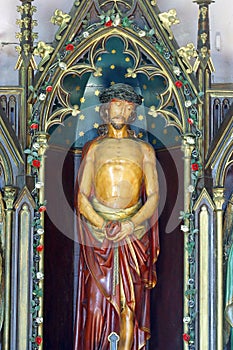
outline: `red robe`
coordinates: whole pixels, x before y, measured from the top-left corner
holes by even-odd
[[[80,253],[78,289],[75,334],[75,350],[109,350],[110,348],[108,337],[113,331],[120,335],[120,297],[119,282],[115,287],[113,282],[114,278],[114,250],[113,243],[107,240],[102,243],[97,242],[91,233],[85,221],[79,217],[78,222],[78,226],[80,238]],[[126,302],[129,307],[135,314],[134,331],[134,341],[132,350],[145,349],[146,342],[150,335],[150,290],[156,283],[155,263],[159,252],[158,233],[158,222],[139,240],[137,239],[131,240],[131,247],[126,243],[118,246],[119,262],[119,275],[122,281]]]

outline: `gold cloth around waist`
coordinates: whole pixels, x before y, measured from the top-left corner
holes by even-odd
[[[123,209],[117,208],[111,208],[101,203],[94,197],[92,200],[92,205],[96,212],[102,217],[106,220],[115,220],[119,221],[123,220],[128,219],[134,215],[141,207],[142,205],[141,201],[139,201],[134,205],[128,208]]]
[[[134,205],[128,208],[123,209],[113,208],[108,207],[101,203],[94,197],[93,197],[92,201],[92,205],[95,211],[102,217],[106,220],[108,221],[113,220],[119,221],[130,220],[131,217],[140,209],[142,205],[141,201],[139,201]],[[94,238],[98,240],[100,242],[102,242],[106,236],[106,234],[105,229],[101,229],[93,225],[89,222],[87,222],[87,224]],[[141,239],[148,229],[148,224],[149,223],[145,222],[135,227],[134,231],[134,235],[139,239]]]

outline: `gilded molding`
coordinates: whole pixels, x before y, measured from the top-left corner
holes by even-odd
[[[29,207],[27,203],[23,203],[19,212],[19,223],[18,262],[18,268],[20,272],[18,279],[18,290],[17,297],[18,301],[17,314],[17,331],[18,337],[17,346],[17,350],[24,350],[28,348],[29,344],[29,340],[30,322],[28,316],[28,312],[30,309],[30,281],[29,274],[31,266],[31,249],[32,251],[31,243],[31,227],[30,223],[31,219],[31,212]]]
[[[13,218],[12,218],[14,202],[16,194],[16,189],[12,186],[5,186],[3,190],[3,197],[6,207],[6,216],[5,247],[5,288],[5,298],[4,313],[5,311],[4,322],[3,336],[2,345],[4,350],[10,350],[10,330],[11,308],[11,256],[12,246],[11,248],[12,240],[12,234]]]
[[[34,207],[35,209],[35,202],[30,192],[26,186],[25,186],[19,194],[14,204],[15,209],[18,209],[19,208],[24,197],[26,197],[27,198],[29,202],[33,209]]]
[[[215,207],[215,205],[211,197],[207,191],[206,188],[203,188],[198,198],[195,203],[195,206],[194,204],[193,210],[196,211],[203,201],[204,200],[206,200],[211,209],[214,211]]]
[[[200,241],[199,246],[200,260],[199,262],[201,274],[200,272],[199,293],[200,297],[199,300],[200,314],[199,318],[200,326],[200,332],[199,336],[200,340],[200,349],[208,349],[209,341],[209,320],[210,316],[209,303],[209,252],[209,216],[208,209],[206,205],[202,205],[200,209],[199,220],[199,231]]]

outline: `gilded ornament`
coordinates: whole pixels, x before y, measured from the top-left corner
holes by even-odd
[[[201,55],[204,59],[208,54],[208,48],[205,46],[201,48]]]
[[[217,210],[222,210],[222,206],[223,206],[225,199],[224,200],[224,195],[225,189],[221,187],[215,187],[217,188],[213,188],[213,199]]]
[[[72,116],[74,116],[74,117],[78,115],[80,113],[79,106],[78,105],[74,105],[73,108],[72,112]]]
[[[44,70],[43,66],[50,58],[51,53],[54,51],[54,48],[46,44],[45,42],[41,41],[39,41],[37,46],[34,50],[34,55],[37,55],[41,57],[42,58],[41,62],[40,62],[38,67],[40,71],[42,71]]]
[[[20,32],[16,33],[15,37],[21,42],[22,40],[23,35],[21,34],[23,33]]]
[[[133,68],[127,68],[127,74],[125,74],[125,77],[128,78],[136,78],[137,76],[137,74]]]
[[[31,6],[30,4],[24,4],[26,5],[18,6],[17,7],[17,12],[21,12],[19,13],[21,14],[25,13],[26,15],[31,14],[31,15],[38,10],[36,8],[35,6]]]
[[[25,14],[29,14],[30,12],[31,7],[30,4],[26,4],[22,7],[24,7],[24,10]]]
[[[97,67],[94,72],[93,74],[95,77],[99,77],[102,76],[102,68],[101,67]]]
[[[23,46],[23,50],[26,56],[28,56],[30,52],[30,45],[28,44],[24,44]]]
[[[30,25],[31,18],[29,17],[25,17],[22,21],[26,29],[28,29]]]
[[[172,24],[173,25],[181,23],[180,22],[178,18],[176,16],[177,14],[175,9],[171,9],[167,12],[161,13],[159,14],[159,18],[162,24],[162,25],[167,31],[169,35],[169,37],[170,41],[174,37],[172,32],[170,28]]]
[[[37,20],[32,20],[31,27],[33,28],[38,25],[38,24]]]
[[[28,41],[30,37],[31,32],[29,32],[31,31],[27,29],[23,31],[23,36],[26,41]]]
[[[18,54],[21,54],[22,48],[20,46],[16,46],[15,48],[17,53],[18,51]]]
[[[158,113],[155,106],[150,106],[148,114],[154,117],[157,117],[158,115]]]
[[[60,35],[68,25],[71,19],[71,16],[65,13],[64,14],[62,10],[57,10],[59,9],[55,10],[54,16],[51,17],[51,22],[54,24],[58,25],[60,27],[56,35],[56,39],[59,40],[61,39],[61,35]]]
[[[38,33],[31,33],[31,36],[33,40],[38,38]]]
[[[208,35],[206,34],[208,33],[202,33],[200,36],[201,40],[204,46],[205,42],[206,43]]]
[[[19,19],[16,20],[16,25],[18,25],[21,29],[23,26],[23,20]]]
[[[187,47],[181,47],[181,48],[177,50],[178,56],[182,58],[182,60],[187,67],[187,73],[192,73],[193,69],[192,66],[189,61],[192,58],[194,58],[198,56],[197,52],[193,43],[189,43],[185,46]]]
[[[17,12],[19,12],[21,14],[25,13],[24,12],[24,6],[17,6]]]
[[[16,194],[16,188],[15,188],[12,186],[6,186],[4,189],[4,200],[6,205],[6,209],[8,210],[12,210],[13,208],[13,206]]]
[[[205,20],[207,16],[208,8],[204,6],[200,9],[200,12],[202,16],[203,20]]]

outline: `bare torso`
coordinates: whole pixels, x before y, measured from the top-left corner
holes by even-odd
[[[120,139],[106,138],[97,142],[94,153],[94,173],[93,175],[95,195],[99,202],[100,202],[107,206],[114,208],[127,208],[137,203],[139,199],[141,186],[143,178],[143,147],[144,143],[136,141],[137,140],[126,138]]]

